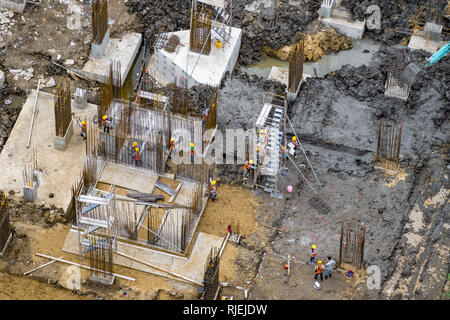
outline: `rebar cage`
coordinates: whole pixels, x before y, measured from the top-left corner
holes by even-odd
[[[292,93],[296,93],[302,79],[303,74],[304,52],[304,35],[297,33],[295,36],[294,41],[289,54],[289,66],[288,87],[288,91]]]
[[[191,18],[190,41],[190,50],[194,52],[209,55],[211,48],[211,10],[206,9],[202,4],[196,3],[191,10]]]
[[[108,29],[108,9],[107,0],[92,0],[92,22],[93,42],[96,44],[101,44],[106,33]]]
[[[54,102],[55,110],[55,126],[56,136],[59,137],[64,138],[72,119],[71,100],[70,80],[67,78],[61,80],[56,90],[55,103]]]

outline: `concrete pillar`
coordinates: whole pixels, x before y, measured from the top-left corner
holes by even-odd
[[[98,45],[94,43],[91,44],[91,52],[90,54],[91,58],[95,59],[99,59],[103,58],[110,41],[110,30],[108,29],[104,36],[102,43],[99,45]]]
[[[0,89],[2,89],[4,85],[5,79],[6,78],[5,74],[1,69],[0,71]]]
[[[55,137],[55,142],[54,146],[56,150],[65,151],[72,135],[73,131],[73,120],[72,120],[69,125],[66,132],[64,137],[63,138],[56,136]]]
[[[323,18],[330,18],[331,16],[331,12],[333,8],[335,5],[335,0],[323,0],[322,4],[319,11],[319,16]]]
[[[426,22],[424,29],[424,35],[425,39],[428,39],[428,36],[430,40],[438,42],[441,41],[441,36],[443,27],[441,26],[443,25],[438,25],[434,23],[430,22]]]

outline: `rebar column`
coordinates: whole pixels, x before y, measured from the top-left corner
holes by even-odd
[[[292,93],[296,93],[299,85],[302,79],[303,72],[304,54],[304,36],[297,33],[294,39],[294,41],[289,54],[289,67],[288,86],[288,90]]]

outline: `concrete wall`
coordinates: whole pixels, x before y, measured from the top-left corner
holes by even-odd
[[[155,52],[155,60],[154,65],[158,74],[162,77],[162,79],[168,82],[173,83],[177,80],[177,86],[184,87],[187,83],[187,87],[190,88],[195,85],[199,84],[195,79],[191,78],[189,74],[187,74],[184,70],[174,63],[167,57],[160,52],[164,49],[160,49]]]

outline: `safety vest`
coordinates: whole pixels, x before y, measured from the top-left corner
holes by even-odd
[[[107,119],[104,119],[103,122],[104,126],[107,127],[110,125],[110,121],[108,117]]]
[[[296,149],[297,148],[299,147],[299,144],[297,140],[293,141],[292,142]]]
[[[318,274],[322,273],[322,265],[316,265],[315,268],[315,273]]]
[[[245,171],[246,170],[247,171],[252,165],[247,161],[243,167]]]
[[[86,130],[86,124],[85,124],[80,125],[82,126],[82,132],[86,133],[87,128]]]
[[[174,150],[174,141],[170,141],[170,149],[173,150]]]
[[[316,249],[311,249],[310,252],[311,257],[315,257],[316,255]]]
[[[190,154],[193,155],[194,153],[194,146],[190,147]]]
[[[216,186],[211,186],[210,189],[211,194],[214,194],[212,195],[216,194],[217,190]]]
[[[135,150],[135,160],[140,160],[140,158],[141,152],[139,151],[140,152],[136,151],[136,148]]]

